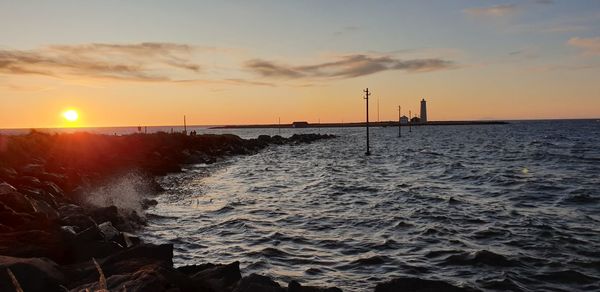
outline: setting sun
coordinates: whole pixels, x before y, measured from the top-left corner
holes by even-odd
[[[63,117],[68,121],[72,122],[77,121],[77,120],[79,116],[77,112],[78,111],[72,110],[68,110],[63,113]]]

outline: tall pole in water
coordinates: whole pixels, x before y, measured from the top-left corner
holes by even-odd
[[[398,106],[399,118],[398,123],[399,121],[398,126],[398,137],[401,137],[401,106]]]
[[[411,129],[412,123],[412,115],[410,109],[409,112],[409,123],[408,121],[409,127],[409,132],[412,132],[412,127]]]
[[[187,134],[187,128],[186,121],[186,117],[184,114],[184,134],[188,135]]]
[[[377,120],[378,124],[380,121],[380,117],[379,112],[380,114],[379,107],[379,96],[377,99]]]
[[[364,99],[366,100],[366,153],[364,154],[369,155],[370,155],[369,142],[369,103],[368,101],[371,94],[368,89],[367,87],[365,91],[364,89],[365,95]]]
[[[278,121],[278,134],[281,135],[281,120],[279,116]]]

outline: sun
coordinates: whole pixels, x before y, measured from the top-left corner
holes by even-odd
[[[78,111],[72,110],[68,110],[63,113],[63,117],[68,121],[70,122],[74,122],[78,120],[79,116],[77,112]]]

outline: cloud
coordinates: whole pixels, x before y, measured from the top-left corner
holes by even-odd
[[[510,15],[515,13],[518,8],[516,4],[506,4],[502,5],[498,5],[486,7],[478,7],[465,9],[464,12],[470,15],[479,16],[484,16],[501,17]]]
[[[553,4],[555,3],[554,0],[535,0],[534,3],[539,4]]]
[[[453,67],[454,63],[447,60],[433,58],[429,59],[420,59],[404,60],[396,59],[390,56],[379,56],[360,54],[342,56],[337,60],[310,65],[296,66],[277,63],[270,61],[259,59],[250,60],[245,63],[246,68],[264,77],[294,79],[304,78],[313,79],[321,79],[334,78],[341,79],[350,78],[368,75],[383,71],[394,70],[400,70],[408,72],[426,72],[447,69]]]
[[[574,47],[581,49],[585,55],[600,55],[600,37],[585,38],[575,37],[568,40],[567,44]]]
[[[360,30],[360,27],[356,26],[346,26],[341,29],[333,33],[334,36],[337,37],[355,32]]]
[[[72,76],[126,80],[149,81],[166,81],[171,80],[170,74],[174,71],[199,72],[200,66],[190,61],[194,47],[182,44],[166,43],[112,44],[99,44],[93,43],[80,45],[54,45],[32,50],[0,50],[0,74],[13,74],[18,75],[31,74],[49,76],[60,78]]]

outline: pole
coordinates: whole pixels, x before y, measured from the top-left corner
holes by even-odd
[[[409,127],[409,132],[412,132],[412,126],[411,128],[412,124],[412,115],[410,109],[409,112],[409,123],[408,121]]]
[[[184,114],[184,134],[188,135],[187,134],[187,128],[186,121],[186,117]]]
[[[365,91],[364,89],[365,95],[364,99],[366,100],[366,153],[365,153],[367,156],[371,154],[370,152],[369,145],[369,102],[368,104],[369,97],[371,94],[368,89],[367,87]]]
[[[398,106],[399,117],[398,130],[398,137],[401,137],[401,106]]]
[[[279,116],[278,121],[278,134],[281,135],[281,120]]]
[[[379,107],[380,109],[379,104],[379,97],[377,100],[377,121],[379,124],[380,120],[380,116],[379,113],[380,115]]]

